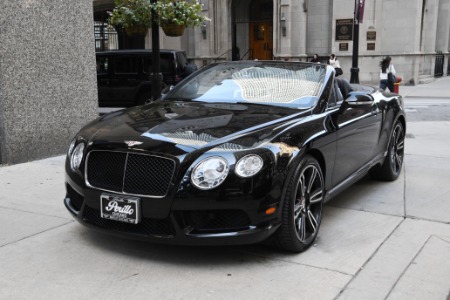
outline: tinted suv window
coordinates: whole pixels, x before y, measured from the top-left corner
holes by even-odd
[[[175,68],[175,63],[173,60],[173,55],[169,53],[161,53],[160,56],[160,71],[163,73],[172,73]],[[151,73],[151,64],[152,60],[150,56],[144,57],[143,72],[147,74]]]
[[[125,107],[142,104],[150,97],[151,91],[151,82],[150,78],[152,62],[152,51],[139,49],[137,50],[120,50],[101,52],[96,52],[97,60],[97,79],[99,106]],[[177,50],[163,49],[160,53],[160,71],[162,74],[163,85],[175,85],[184,78],[186,62],[187,61],[185,52]]]
[[[137,57],[125,56],[127,57],[121,57],[120,59],[116,59],[115,62],[115,73],[120,74],[137,74]]]
[[[97,57],[96,66],[97,74],[104,74],[108,73],[109,61],[108,57]]]

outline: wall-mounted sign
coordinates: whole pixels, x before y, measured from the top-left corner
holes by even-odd
[[[340,19],[336,20],[336,25],[335,40],[338,41],[342,41],[353,40],[353,19]]]
[[[339,51],[348,51],[348,43],[339,43]]]
[[[367,38],[368,42],[369,40],[373,41],[371,40],[375,41],[376,39],[376,31],[368,31],[367,34]]]
[[[367,49],[368,51],[372,51],[375,50],[375,43],[367,43]]]

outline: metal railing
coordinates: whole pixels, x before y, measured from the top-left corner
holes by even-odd
[[[240,60],[242,60],[249,59],[247,60],[253,59],[253,49],[248,49],[240,58]]]
[[[119,49],[118,35],[114,28],[110,27],[107,23],[96,21],[94,24],[95,50],[98,51],[114,50]]]
[[[435,66],[434,77],[442,77],[444,73],[444,54],[441,52],[443,51],[438,51],[435,57]]]

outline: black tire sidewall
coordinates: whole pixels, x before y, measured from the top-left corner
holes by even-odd
[[[391,159],[392,153],[393,155],[392,151],[394,151],[395,136],[396,129],[399,125],[401,128],[401,132],[404,136],[405,135],[404,131],[404,127],[402,123],[399,121],[397,121],[394,126],[391,134],[388,151],[387,155],[379,173],[379,175],[380,179],[388,181],[392,181],[396,180],[399,176],[403,167],[404,154],[403,152],[402,164],[399,169],[398,172],[394,172],[393,167],[393,163]],[[404,138],[403,136],[403,140],[404,142]]]
[[[306,242],[303,242],[298,238],[295,226],[294,211],[295,200],[299,186],[299,179],[300,175],[307,166],[314,165],[319,170],[322,182],[324,184],[323,172],[317,160],[313,157],[309,155],[305,155],[301,160],[299,164],[296,168],[288,185],[283,203],[282,220],[282,224],[277,232],[277,244],[279,247],[292,252],[302,252],[312,245],[318,233],[320,227],[323,211],[323,200],[320,204],[320,216],[317,221],[318,223],[316,233],[308,238]]]

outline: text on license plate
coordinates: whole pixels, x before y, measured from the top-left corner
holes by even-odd
[[[140,199],[136,197],[129,197],[116,195],[106,194],[105,193],[101,195],[101,216],[102,218],[114,220],[127,223],[136,224],[140,222],[139,201]]]

